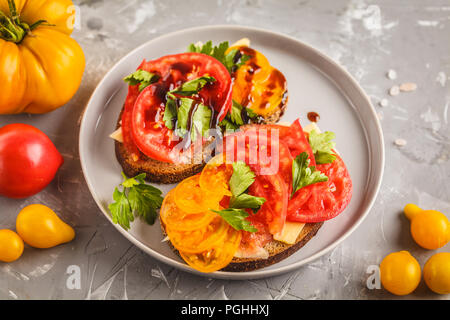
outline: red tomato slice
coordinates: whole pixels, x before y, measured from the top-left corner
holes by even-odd
[[[300,124],[299,119],[297,119],[290,126],[276,125],[264,125],[260,128],[266,128],[269,130],[278,129],[279,135],[279,139],[287,145],[290,151],[292,158],[294,158],[303,152],[308,152],[310,160],[310,165],[315,165],[315,161],[312,150],[309,144],[307,137],[304,132]]]
[[[289,191],[292,187],[292,165],[293,159],[289,148],[280,135],[272,135],[272,128],[268,126],[252,126],[246,128],[245,131],[237,133],[232,136],[225,137],[225,152],[231,161],[240,160],[246,162],[257,175],[280,174],[285,181]]]
[[[320,164],[315,167],[329,177],[327,182],[316,183],[298,190],[288,204],[288,209],[287,220],[308,223],[320,222],[334,218],[342,212],[351,200],[352,192],[352,182],[346,167],[342,159],[337,154],[335,161],[330,164]]]
[[[251,126],[242,131],[225,137],[223,149],[226,155],[226,160],[231,162],[240,161],[244,161],[252,170],[256,174],[255,182],[249,187],[249,194],[260,197],[264,197],[266,201],[256,215],[251,214],[252,218],[264,223],[272,235],[282,231],[286,218],[289,187],[291,178],[292,158],[289,149],[285,143],[279,139],[277,135],[273,136],[266,126]]]
[[[213,112],[212,126],[214,126],[224,118],[231,108],[231,78],[225,66],[212,57],[198,53],[184,53],[162,57],[156,60],[143,63],[142,69],[160,75],[160,80],[144,89],[136,99],[131,116],[131,123],[124,121],[122,125],[130,126],[134,142],[141,151],[150,158],[171,163],[179,162],[178,156],[179,152],[172,152],[180,142],[171,130],[166,127],[163,120],[167,92],[179,86],[185,82],[206,75],[214,77],[216,81],[205,86],[193,99],[212,108]]]
[[[123,140],[123,143],[128,152],[137,160],[139,158],[140,152],[135,143],[134,142],[131,129],[131,121],[132,111],[136,100],[139,94],[139,84],[137,85],[130,85],[128,88],[128,93],[124,104],[124,108],[122,113],[121,124]],[[144,68],[145,59],[138,68],[146,71],[150,71]]]
[[[242,231],[242,238],[239,247],[239,252],[246,256],[250,256],[253,254],[257,253],[259,248],[263,248],[269,241],[273,240],[273,236],[270,233],[267,227],[263,222],[259,221],[251,215],[246,219],[251,221],[252,225],[259,231],[253,232]]]
[[[253,215],[253,218],[257,220],[265,223],[268,227],[269,232],[273,235],[282,231],[286,220],[288,201],[288,189],[284,179],[278,174],[274,175],[265,175],[257,176],[254,183],[249,188],[249,194],[254,196],[263,197],[267,200],[266,201],[257,213]]]

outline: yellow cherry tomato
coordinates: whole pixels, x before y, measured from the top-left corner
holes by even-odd
[[[16,230],[25,243],[36,248],[49,248],[71,241],[75,236],[74,229],[60,219],[56,214],[56,213],[46,206],[39,204],[32,204],[22,209],[16,219]]]
[[[441,294],[450,294],[450,252],[441,252],[443,253],[438,253],[432,256],[426,263],[423,270],[423,274],[425,282],[430,289],[436,293]]]
[[[11,230],[6,229],[2,229],[0,232],[0,261],[7,262],[12,262],[18,259],[22,254],[24,249],[24,245],[23,241],[18,234]]]
[[[440,212],[433,210],[424,210],[413,204],[407,204],[404,209],[405,214],[411,223],[410,230],[413,238],[417,244],[426,249],[434,250],[442,247],[450,241],[450,223],[447,217]]]
[[[415,258],[407,251],[401,251],[399,252],[395,252],[388,255],[384,258],[380,265],[380,271],[381,283],[386,290],[396,295],[406,295],[414,291],[417,287],[421,278],[421,269],[419,264]]]

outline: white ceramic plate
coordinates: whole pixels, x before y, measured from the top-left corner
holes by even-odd
[[[309,111],[316,111],[320,116],[319,125],[321,129],[335,132],[337,145],[350,173],[354,187],[352,202],[343,213],[336,218],[325,223],[316,236],[297,252],[288,258],[274,265],[251,272],[218,272],[203,275],[210,277],[229,279],[247,279],[273,276],[292,270],[313,260],[330,251],[352,233],[367,215],[374,202],[381,183],[384,165],[384,146],[381,128],[373,107],[367,96],[353,78],[342,68],[328,57],[311,47],[291,37],[264,30],[239,26],[209,26],[183,30],[165,35],[149,41],[122,58],[105,76],[94,91],[83,116],[80,132],[80,159],[85,178],[94,199],[107,218],[111,220],[106,206],[112,201],[113,188],[121,183],[121,167],[115,157],[114,142],[108,136],[113,132],[127,92],[127,85],[122,81],[123,77],[134,71],[143,59],[154,59],[164,55],[185,52],[188,45],[194,42],[212,40],[215,44],[227,40],[231,43],[245,37],[251,39],[251,46],[265,55],[273,65],[287,77],[289,96],[288,108],[281,121],[290,122],[299,117],[303,126],[309,123],[306,116]],[[177,256],[172,252],[167,243],[161,242],[163,238],[159,224],[151,226],[137,219],[128,232],[115,225],[120,232],[133,243],[150,255],[174,267],[198,274],[202,274],[189,267]],[[165,193],[175,185],[157,185]]]

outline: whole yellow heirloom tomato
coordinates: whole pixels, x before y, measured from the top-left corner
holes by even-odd
[[[73,30],[75,9],[71,0],[0,0],[0,82],[1,86],[0,103],[0,114],[33,113],[44,113],[52,111],[68,102],[79,88],[85,66],[85,59],[82,49],[75,40],[69,37]]]
[[[22,254],[24,249],[24,245],[23,241],[18,234],[11,230],[7,229],[2,229],[0,232],[0,261],[7,262],[12,262],[18,259]]]
[[[442,252],[433,255],[426,263],[423,270],[423,275],[425,282],[430,289],[436,293],[441,294],[450,294],[450,252]]]
[[[435,210],[423,210],[416,205],[412,204],[407,204],[404,209],[404,213],[411,222],[410,230],[413,238],[417,244],[426,249],[432,250],[437,249],[442,247],[450,241],[450,222],[444,214]]]
[[[38,204],[32,204],[22,209],[16,219],[16,230],[25,243],[36,248],[49,248],[71,241],[75,237],[75,233],[72,227],[71,227],[60,219],[53,210],[44,205]]]
[[[420,282],[421,276],[421,269],[419,264],[415,258],[407,251],[401,251],[399,252],[395,252],[388,255],[383,259],[380,265],[380,276],[383,287],[388,291],[396,295],[407,295],[415,290]]]

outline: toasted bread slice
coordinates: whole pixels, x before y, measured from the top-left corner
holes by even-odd
[[[318,231],[323,224],[323,222],[317,223],[305,224],[295,243],[290,245],[279,241],[273,240],[266,244],[264,248],[269,254],[268,258],[238,258],[234,257],[231,263],[222,270],[225,271],[240,272],[251,271],[272,265],[285,259],[296,252],[315,236]]]
[[[116,156],[125,174],[129,177],[133,177],[141,173],[146,173],[146,180],[151,182],[168,184],[177,182],[194,175],[201,171],[205,164],[174,164],[163,162],[149,158],[142,154],[141,153],[141,158],[135,161],[127,151],[122,143],[115,141],[115,148]]]
[[[279,241],[273,240],[266,244],[264,248],[270,255],[266,258],[240,258],[234,257],[230,264],[229,264],[220,271],[241,272],[246,272],[255,270],[269,266],[287,258],[296,252],[306,244],[310,240],[314,237],[323,224],[323,222],[317,223],[307,223],[299,234],[294,244],[289,245]],[[167,236],[164,224],[160,217],[161,227],[164,235]],[[169,239],[168,242],[169,245],[175,253],[179,254],[178,250],[173,246]]]

